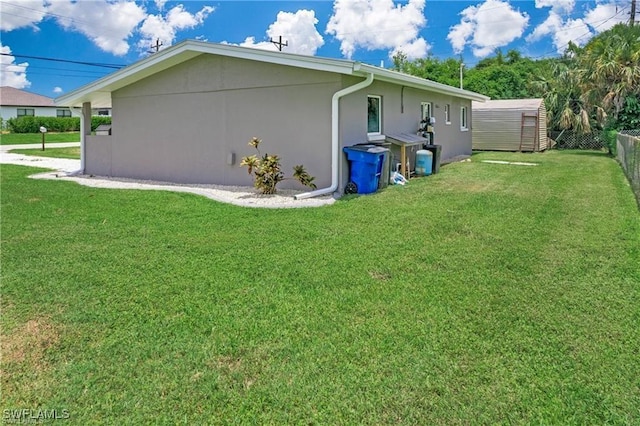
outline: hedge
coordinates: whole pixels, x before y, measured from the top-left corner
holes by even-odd
[[[56,117],[34,116],[24,116],[7,120],[7,128],[14,133],[39,133],[40,126],[44,126],[48,132],[71,132],[80,130],[80,117]],[[111,117],[105,116],[93,116],[91,120],[91,130],[94,131],[100,124],[111,124]]]

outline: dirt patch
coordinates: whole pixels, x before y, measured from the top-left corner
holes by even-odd
[[[49,398],[54,391],[56,382],[53,368],[46,359],[47,351],[53,350],[61,338],[59,327],[47,317],[42,316],[28,321],[7,332],[4,326],[0,338],[0,352],[2,356],[0,375],[2,390],[2,402],[16,407],[21,406],[35,407],[44,399]]]
[[[45,317],[40,318],[30,320],[13,330],[7,334],[3,333],[0,343],[0,350],[3,364],[24,364],[30,368],[40,371],[47,367],[44,358],[45,351],[57,343],[59,339],[59,335],[58,331],[51,321]]]

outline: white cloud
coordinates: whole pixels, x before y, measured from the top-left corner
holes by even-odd
[[[549,7],[553,8],[553,11],[560,13],[564,12],[569,13],[573,12],[575,5],[575,0],[535,0],[535,8],[542,8]]]
[[[278,48],[272,43],[268,41],[256,42],[255,37],[253,36],[248,36],[243,42],[239,44],[239,46],[274,51],[278,51]],[[234,44],[232,43],[228,43],[223,40],[222,44]],[[283,44],[286,39],[287,38],[283,38]]]
[[[0,86],[10,86],[19,89],[28,88],[31,84],[27,78],[26,71],[29,64],[25,62],[17,64],[14,56],[10,55],[12,52],[9,46],[3,46],[0,42],[0,51],[3,55],[0,56]]]
[[[563,25],[563,21],[560,15],[556,14],[558,13],[551,12],[545,21],[537,26],[531,34],[526,37],[526,42],[535,42],[561,29]]]
[[[55,94],[59,94],[64,92],[62,88],[58,86],[54,88],[53,91]]]
[[[0,30],[5,31],[11,31],[15,29],[26,27],[31,27],[37,30],[37,24],[41,22],[46,15],[47,7],[43,0],[35,1],[27,0],[23,0],[19,2],[9,3],[2,2],[0,5],[1,10],[0,17]]]
[[[555,47],[558,53],[564,53],[570,41],[580,46],[590,39],[593,35],[586,22],[581,19],[573,19],[563,20],[562,17],[555,12],[551,11],[548,18],[533,31],[526,39],[527,42],[534,42],[539,40],[546,36],[551,36]]]
[[[50,3],[49,11],[56,14],[55,18],[61,26],[69,30],[77,31],[85,35],[101,49],[116,55],[125,55],[129,49],[129,45],[127,41],[137,26],[146,16],[145,10],[133,1],[127,0],[120,0],[115,2],[99,1],[81,1],[57,0]]]
[[[627,20],[626,10],[615,0],[610,2],[597,4],[594,9],[588,9],[582,18],[565,20],[561,15],[563,10],[569,11],[573,10],[573,0],[558,1],[553,0],[536,0],[536,8],[540,2],[541,7],[553,7],[546,20],[535,28],[533,32],[525,39],[529,42],[535,42],[547,36],[551,37],[558,53],[564,53],[570,41],[578,45],[583,45],[595,34],[606,30],[617,24]]]
[[[481,4],[468,7],[461,12],[462,18],[460,23],[452,27],[447,37],[456,53],[461,53],[467,45],[472,46],[475,57],[485,57],[498,48],[507,45],[521,36],[528,25],[529,17],[526,13],[513,9],[508,2],[501,0],[488,0]]]
[[[594,9],[588,10],[585,16],[584,21],[591,26],[596,33],[599,33],[607,30],[617,24],[627,22],[629,18],[626,9],[618,5],[614,2],[610,3],[604,4],[598,4]]]
[[[155,0],[155,2],[154,2],[158,10],[163,10],[164,8],[165,3],[166,5],[167,0]]]
[[[324,39],[315,28],[318,21],[315,16],[315,12],[311,10],[299,10],[295,13],[283,12],[279,12],[275,22],[270,25],[266,32],[267,36],[272,39],[277,40],[282,36],[283,42],[287,41],[287,46],[283,48],[284,52],[311,55],[315,55],[317,51],[324,43]],[[266,50],[278,50],[274,44],[268,41],[256,42],[254,37],[248,37],[240,45],[246,47],[260,48]]]
[[[334,35],[341,43],[341,53],[350,59],[358,48],[364,48],[368,50],[385,49],[391,50],[390,55],[401,50],[411,59],[422,57],[426,55],[430,46],[423,38],[419,37],[419,31],[426,25],[426,19],[424,15],[425,0],[410,0],[404,5],[396,4],[391,0],[336,0],[334,4],[333,13],[327,25],[326,33]]]
[[[158,39],[163,43],[163,47],[170,46],[175,41],[177,31],[192,28],[202,24],[207,17],[214,11],[214,7],[208,6],[204,7],[196,13],[191,13],[185,10],[184,6],[181,4],[174,7],[163,16],[161,14],[155,15],[148,15],[140,28],[140,32],[143,36],[138,45],[141,49],[146,50]]]

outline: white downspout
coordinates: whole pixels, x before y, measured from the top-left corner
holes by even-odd
[[[72,112],[78,114],[80,117],[80,163],[81,161],[80,168],[80,174],[84,174],[85,170],[85,154],[86,138],[84,130],[85,130],[85,123],[83,109],[76,107],[68,107]]]
[[[320,189],[296,195],[294,199],[300,200],[335,192],[338,188],[340,155],[339,126],[340,121],[339,116],[340,111],[339,102],[340,98],[371,85],[374,79],[374,75],[370,72],[365,80],[356,84],[343,89],[335,93],[332,98],[331,134],[332,166],[332,182],[330,187]]]

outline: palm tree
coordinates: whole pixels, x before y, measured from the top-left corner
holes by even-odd
[[[550,128],[566,130],[573,130],[579,133],[591,133],[591,120],[584,103],[581,99],[580,75],[572,60],[566,58],[555,63],[552,70],[552,77],[547,79],[540,75],[532,84],[536,90],[545,93],[544,99],[548,117],[548,123]]]
[[[640,96],[640,27],[633,27],[622,24],[618,24],[611,29],[595,37],[582,49],[581,54],[576,57],[580,76],[580,83],[583,93],[581,99],[588,108],[595,109],[599,116],[603,117],[609,113],[616,122],[625,104],[626,99],[630,96]]]

